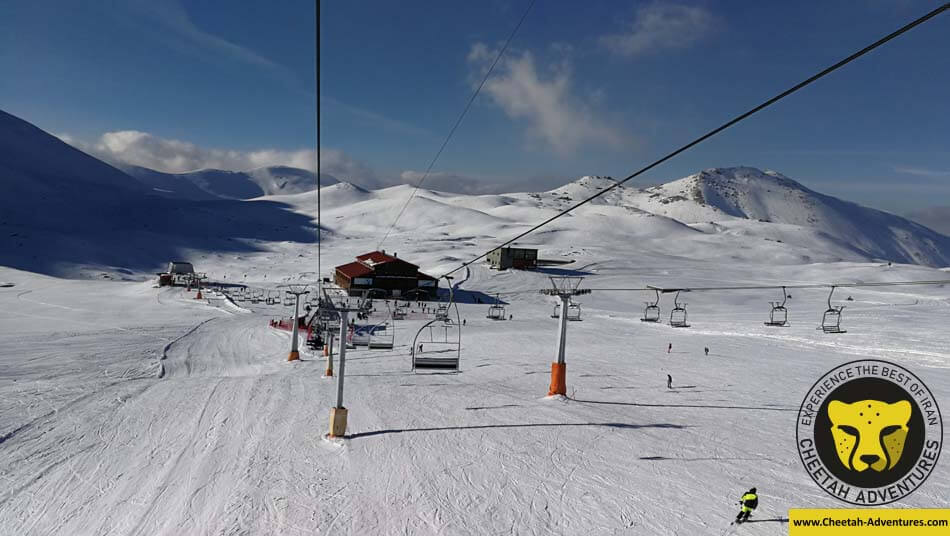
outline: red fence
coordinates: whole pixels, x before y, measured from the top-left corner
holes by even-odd
[[[293,320],[288,318],[289,319],[273,319],[269,321],[270,327],[287,331],[293,331]],[[306,323],[305,317],[301,317],[298,322],[298,327],[301,331],[306,330],[308,340],[310,338],[311,326],[307,326]]]

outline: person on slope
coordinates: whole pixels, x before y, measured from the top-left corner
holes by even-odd
[[[668,350],[667,352],[668,354],[671,353],[672,345],[671,341],[668,345]]]
[[[704,347],[705,355],[708,356],[709,354],[709,349],[708,347]]]
[[[758,499],[756,492],[756,488],[753,487],[741,497],[739,504],[741,505],[741,509],[735,520],[737,524],[748,520],[753,510],[757,507]]]
[[[668,374],[667,377],[668,381],[667,382],[667,387],[668,389],[672,389],[672,378],[670,374]]]

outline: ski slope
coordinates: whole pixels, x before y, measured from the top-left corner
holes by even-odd
[[[212,307],[180,289],[157,289],[149,282],[72,281],[0,268],[0,279],[16,285],[0,289],[0,472],[6,484],[0,496],[0,527],[23,534],[724,534],[735,512],[735,500],[749,486],[758,486],[761,502],[751,524],[734,527],[734,534],[785,534],[788,507],[840,507],[808,478],[795,451],[794,422],[804,392],[823,372],[844,361],[874,356],[904,364],[921,377],[945,406],[950,394],[950,333],[944,328],[950,307],[950,288],[851,289],[844,322],[848,334],[826,335],[814,330],[826,297],[822,291],[796,291],[789,303],[791,327],[765,328],[767,294],[687,293],[691,329],[639,323],[643,294],[595,293],[581,299],[585,318],[568,326],[568,399],[545,399],[556,331],[550,299],[533,292],[547,283],[544,273],[493,272],[478,264],[459,291],[501,293],[514,320],[497,322],[486,319],[487,305],[465,304],[461,374],[417,374],[410,371],[408,346],[421,320],[398,323],[394,350],[349,350],[344,401],[350,412],[348,439],[338,443],[324,439],[337,384],[323,376],[325,361],[305,351],[302,362],[286,363],[290,335],[267,327],[267,319],[287,312],[284,307],[244,305],[251,312]],[[777,267],[679,261],[591,251],[579,254],[573,267],[586,273],[591,287],[784,281],[939,279],[947,273],[922,267],[853,263]],[[950,473],[940,469],[900,506],[947,507]],[[299,268],[299,257],[271,252],[272,267]],[[400,256],[438,259],[448,255],[409,251]],[[665,389],[666,374],[673,375],[674,390]],[[332,249],[325,262],[340,262]],[[660,305],[668,315],[669,295]]]

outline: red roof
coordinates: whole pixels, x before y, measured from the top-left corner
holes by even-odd
[[[401,260],[396,257],[380,251],[374,251],[356,257],[358,261],[371,265],[383,264],[395,261],[401,261]],[[404,261],[403,262],[412,266],[417,266],[413,264]]]
[[[352,262],[336,267],[336,270],[341,273],[352,279],[352,278],[361,277],[373,273],[373,270],[360,262]]]

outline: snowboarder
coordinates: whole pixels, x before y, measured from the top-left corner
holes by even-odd
[[[704,347],[704,351],[706,356],[710,355],[709,354],[709,349],[708,347]]]
[[[668,345],[668,352],[667,352],[668,354],[671,353],[672,345],[671,341]]]
[[[757,507],[758,501],[756,490],[754,487],[744,494],[740,500],[741,510],[737,516],[735,521],[737,524],[748,520],[752,512]]]
[[[670,374],[668,374],[667,377],[667,387],[668,389],[672,389],[672,378]]]

